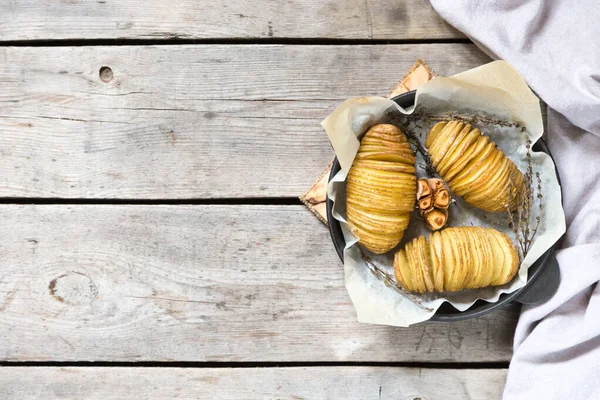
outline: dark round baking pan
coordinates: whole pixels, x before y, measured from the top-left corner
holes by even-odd
[[[529,269],[529,278],[527,284],[522,288],[510,294],[502,294],[497,302],[493,303],[479,300],[468,309],[462,312],[454,308],[448,303],[444,303],[430,320],[437,321],[456,321],[479,317],[512,302],[517,302],[523,304],[535,304],[544,302],[554,295],[560,282],[560,274],[557,261],[554,255],[555,249],[553,245],[549,250],[544,253]],[[342,262],[345,243],[340,224],[332,215],[332,208],[333,202],[327,197],[326,209],[329,225],[329,230],[336,250]],[[407,108],[413,105],[415,100],[415,90],[400,95],[391,99],[403,108]],[[541,151],[552,156],[545,142],[541,138],[533,147],[533,151]],[[329,178],[330,181],[340,169],[339,161],[335,158]],[[560,178],[556,170],[557,177],[560,184]]]

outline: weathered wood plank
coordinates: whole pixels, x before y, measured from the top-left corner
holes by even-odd
[[[328,0],[324,1],[294,0],[283,2],[275,0],[237,1],[226,0],[204,1],[183,0],[174,4],[154,1],[146,2],[142,8],[136,0],[114,1],[80,0],[59,2],[26,0],[0,2],[0,39],[5,40],[93,39],[167,39],[176,38],[191,39],[224,38],[327,38],[360,39],[411,39],[464,38],[464,36],[441,19],[428,2],[416,0]]]
[[[453,362],[509,361],[517,308],[504,309],[483,318],[455,323],[428,323],[406,328],[358,324],[352,304],[343,285],[343,270],[325,228],[303,206],[270,206],[204,205],[191,206],[101,205],[0,205],[0,226],[0,360],[105,361],[426,361]]]
[[[229,399],[233,400],[270,399],[426,399],[442,398],[446,400],[458,399],[487,400],[501,398],[507,374],[507,369],[442,369],[375,367],[337,367],[197,369],[163,368],[103,368],[97,367],[81,368],[65,367],[19,368],[3,368],[0,377],[0,394],[3,399],[44,399],[67,398],[104,399],[158,398]]]
[[[431,44],[425,45],[352,46],[189,46],[0,48],[0,154],[0,197],[125,198],[156,198],[279,197],[300,196],[334,156],[320,122],[341,101],[352,96],[385,94],[418,57],[424,57],[440,75],[450,75],[490,61],[485,55],[470,44]],[[98,76],[102,65],[112,68],[112,80],[105,82]]]

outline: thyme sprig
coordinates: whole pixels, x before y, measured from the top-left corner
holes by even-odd
[[[410,299],[414,303],[418,306],[426,311],[430,312],[434,311],[431,308],[424,306],[419,298],[413,294],[408,292],[398,284],[393,276],[380,268],[376,265],[373,261],[363,250],[359,245],[360,253],[368,268],[373,275],[383,282],[386,287],[391,287]]]
[[[520,188],[515,187],[514,178],[511,174],[508,189],[508,193],[506,203],[507,214],[509,225],[515,235],[521,260],[525,257],[529,250],[537,233],[541,221],[543,210],[543,200],[541,178],[539,172],[534,173],[531,160],[531,141],[527,139],[526,144],[527,154],[526,152],[527,168],[523,180],[523,186]],[[516,209],[511,211],[510,203],[511,195],[516,189]],[[537,199],[538,214],[533,219],[533,210]]]

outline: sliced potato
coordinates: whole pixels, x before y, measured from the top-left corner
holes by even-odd
[[[441,249],[437,240],[433,238],[440,235],[440,232],[435,232],[429,236],[429,251],[431,263],[432,267],[434,271],[434,285],[437,292],[442,292],[444,289],[444,270],[442,265],[441,254]]]
[[[466,228],[461,230],[462,238],[468,248],[470,257],[466,264],[468,265],[469,269],[468,276],[464,283],[464,288],[467,289],[475,288],[475,284],[481,264],[480,255],[478,248],[478,242],[471,229]]]
[[[452,145],[454,140],[463,128],[464,124],[458,121],[452,121],[445,127],[439,135],[437,139],[432,146],[432,150],[430,151],[430,155],[434,166],[437,166],[442,159],[445,154]]]
[[[452,150],[442,161],[437,168],[440,174],[444,174],[448,171],[451,166],[458,162],[459,159],[470,149],[472,145],[476,142],[480,135],[480,131],[477,129],[472,129],[461,139],[457,138],[457,143]],[[463,133],[465,130],[463,128]]]
[[[438,122],[430,131],[427,138],[425,145],[427,148],[431,147],[434,142],[437,138],[440,133],[445,127],[447,124],[446,120],[441,122]]]
[[[400,285],[406,288],[410,288],[409,291],[413,291],[411,282],[408,278],[410,277],[410,267],[407,260],[406,253],[404,249],[400,249],[394,256],[394,272],[396,279]],[[403,278],[406,276],[407,279]]]
[[[434,166],[455,194],[464,197],[465,202],[486,211],[495,212],[506,211],[507,206],[512,210],[516,209],[518,192],[522,190],[523,176],[514,163],[484,135],[477,128],[471,129],[471,126],[460,121],[450,121],[444,124],[439,122],[432,128],[425,143]],[[509,193],[508,189],[511,182],[514,189]]]
[[[372,127],[363,137],[357,154],[347,177],[346,196],[347,221],[352,231],[359,239],[359,243],[373,253],[381,254],[392,250],[401,241],[416,200],[415,156],[405,136],[397,127],[387,124],[380,124]]]
[[[394,270],[398,283],[408,291],[421,293],[430,292],[453,292],[468,289],[473,289],[504,284],[510,281],[518,270],[519,258],[515,247],[508,236],[492,228],[472,227],[455,227],[436,232],[429,236],[429,241],[423,236],[414,239],[406,244],[404,248],[399,250],[394,257]]]
[[[421,293],[425,293],[426,288],[424,283],[423,278],[422,270],[419,265],[416,253],[416,242],[412,241],[407,243],[406,250],[407,259],[410,269],[410,273],[409,278],[412,282],[415,291]]]
[[[455,261],[457,273],[453,280],[453,287],[464,287],[464,284],[468,277],[469,273],[467,262],[467,255],[464,249],[466,243],[460,234],[460,232],[454,229],[449,229],[442,231],[442,235],[447,235],[451,244],[454,255],[453,261]]]
[[[511,280],[518,270],[519,264],[519,258],[518,254],[514,245],[508,236],[498,231],[494,231],[494,233],[498,239],[499,243],[501,243],[502,249],[504,252],[505,259],[505,263],[501,274],[499,279],[492,284],[496,285],[502,285],[509,282]]]
[[[489,138],[486,136],[479,136],[472,146],[469,147],[462,156],[457,159],[458,160],[448,167],[448,171],[444,173],[443,177],[448,181],[453,179],[456,174],[460,173],[465,166],[469,163],[487,146],[489,142]]]
[[[490,232],[493,233],[489,236],[492,249],[494,262],[493,261],[493,266],[494,266],[492,275],[491,282],[500,282],[505,263],[505,254],[501,244],[500,239],[496,236],[495,232]]]
[[[423,273],[423,276],[426,289],[427,292],[433,292],[435,289],[431,263],[427,253],[427,242],[424,236],[418,237],[417,246],[418,253],[417,253],[419,264]]]

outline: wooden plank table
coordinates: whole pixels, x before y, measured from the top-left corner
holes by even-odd
[[[414,0],[280,1],[147,2],[101,0],[29,1],[0,3],[0,247],[0,398],[234,398],[374,398],[499,399],[503,388],[518,311],[513,305],[478,319],[449,324],[429,322],[406,328],[359,324],[343,283],[343,271],[325,227],[296,200],[334,156],[319,122],[339,103],[350,96],[385,94],[419,56],[441,75],[449,75],[489,62],[489,58],[439,18],[427,3]]]

